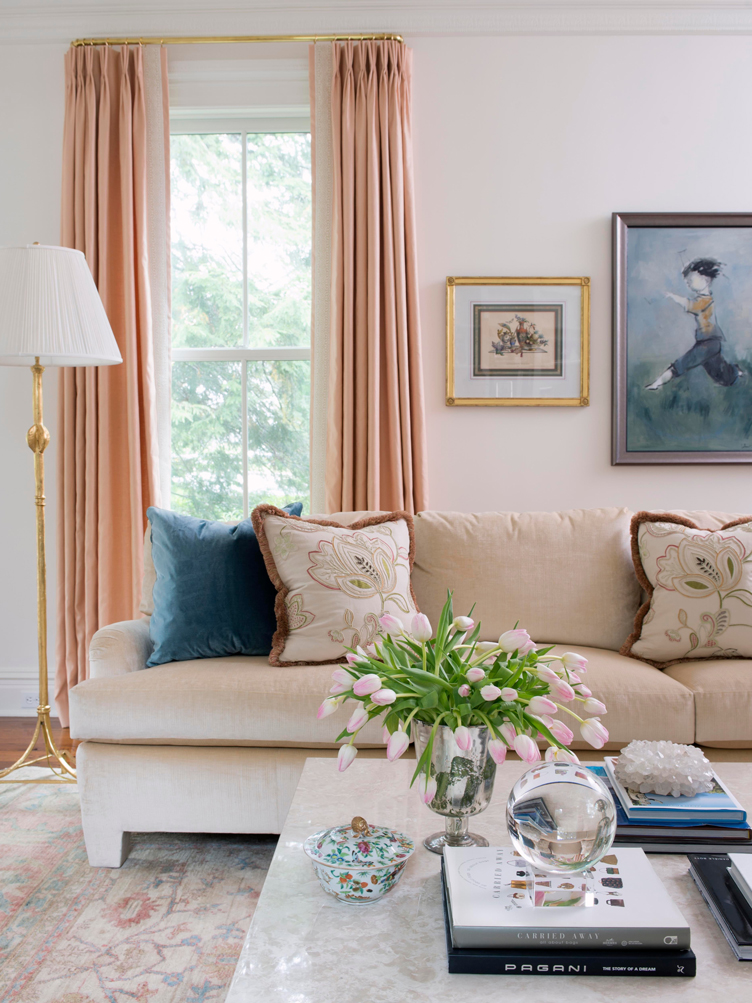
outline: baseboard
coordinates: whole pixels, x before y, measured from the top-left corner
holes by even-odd
[[[26,667],[0,667],[0,717],[35,717],[38,703],[38,670],[36,666]],[[52,716],[55,716],[54,698],[50,700]]]

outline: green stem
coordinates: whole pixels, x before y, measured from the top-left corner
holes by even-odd
[[[500,734],[495,727],[483,712],[479,710],[475,710],[475,714],[483,720],[485,724],[489,729],[492,735],[500,739]]]

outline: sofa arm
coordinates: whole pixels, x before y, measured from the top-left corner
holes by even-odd
[[[145,669],[147,660],[152,653],[153,647],[149,632],[149,619],[140,619],[114,623],[98,630],[93,636],[89,650],[89,677],[93,679],[123,675],[132,672]]]

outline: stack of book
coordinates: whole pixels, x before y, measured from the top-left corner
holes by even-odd
[[[741,854],[732,853],[718,855],[688,854],[691,875],[738,960],[752,960],[752,858]]]
[[[711,853],[736,852],[752,852],[752,831],[744,809],[718,778],[714,776],[714,790],[693,797],[649,794],[624,788],[616,778],[614,769],[615,757],[606,757],[603,766],[589,766],[591,770],[602,778],[611,789],[617,809],[617,827],[614,846],[638,846],[651,853],[686,853],[696,851]]]
[[[666,891],[641,849],[623,849],[609,854],[588,874],[555,875],[532,871],[512,848],[445,847],[442,868],[449,973],[559,975],[695,976],[696,968],[688,924]]]

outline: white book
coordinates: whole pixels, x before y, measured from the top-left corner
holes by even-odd
[[[512,848],[446,847],[443,854],[454,945],[461,948],[514,948],[529,949],[545,947],[687,949],[690,945],[690,928],[653,869],[641,848],[614,848],[593,870],[588,879],[579,874],[559,876],[532,870],[534,906],[526,889],[529,869]],[[587,890],[595,888],[595,905],[585,905]]]
[[[739,891],[752,909],[752,856],[736,853],[728,853],[730,864],[729,871],[729,875],[733,880]]]

